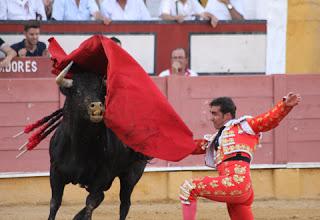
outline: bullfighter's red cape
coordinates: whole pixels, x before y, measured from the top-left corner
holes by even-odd
[[[162,94],[142,67],[124,50],[108,38],[100,35],[95,35],[82,43],[78,49],[67,55],[54,38],[49,39],[49,51],[54,61],[53,72],[55,74],[59,73],[70,61],[73,61],[85,70],[98,73],[103,73],[107,75],[106,111],[104,117],[105,124],[126,144],[134,150],[149,156],[171,161],[177,161],[182,159],[195,150],[196,146],[193,141],[193,135],[192,133],[167,101],[166,97]],[[74,71],[71,67],[70,74]]]

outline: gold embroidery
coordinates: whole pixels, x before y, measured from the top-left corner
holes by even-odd
[[[212,180],[209,184],[210,186],[214,188],[220,186],[218,184],[218,180]]]
[[[246,151],[250,153],[251,155],[254,152],[250,146],[242,144],[238,144],[234,145],[223,147],[223,150],[225,154],[227,154],[232,153],[232,152],[241,150],[242,151]]]
[[[230,192],[231,197],[232,196],[236,196],[237,194],[237,196],[242,194],[242,191],[240,190],[234,190]]]
[[[214,195],[220,196],[218,195],[223,195],[223,196],[227,194],[227,193],[221,190],[218,190],[214,192]]]
[[[230,175],[230,171],[227,167],[224,171],[225,173],[225,175],[229,176]]]
[[[220,137],[224,138],[233,137],[235,136],[235,134],[233,130],[224,130],[222,136]]]
[[[238,126],[238,134],[240,134],[244,133],[244,132],[240,126],[238,124],[237,128]]]
[[[244,183],[245,176],[234,175],[233,178],[234,182],[236,182],[238,184],[242,183],[243,181]]]
[[[225,177],[227,178],[222,179],[222,184],[227,187],[235,186],[234,185],[232,182],[230,177]]]
[[[262,122],[263,120],[260,116],[257,120],[258,122]]]
[[[234,170],[235,174],[245,174],[246,172],[246,167],[245,166],[241,166],[237,164],[236,163]]]
[[[227,146],[235,144],[234,138],[223,138],[221,143],[223,147],[224,146]]]
[[[201,182],[199,184],[198,182],[197,188],[200,189],[205,189],[207,185]]]
[[[251,183],[248,183],[245,188],[245,191],[249,191],[251,187]]]
[[[211,192],[206,190],[204,190],[199,193],[200,196],[211,195]]]

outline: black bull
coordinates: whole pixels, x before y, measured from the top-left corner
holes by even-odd
[[[110,188],[115,178],[119,176],[120,182],[120,219],[124,220],[128,213],[131,203],[130,198],[133,190],[143,173],[149,158],[139,153],[135,152],[122,143],[112,131],[106,127],[103,121],[104,106],[106,90],[104,78],[102,74],[80,72],[72,75],[72,80],[62,79],[57,77],[57,83],[60,84],[60,90],[66,97],[65,103],[63,109],[63,119],[50,141],[50,181],[52,193],[50,204],[50,212],[49,219],[54,219],[61,204],[64,189],[65,185],[71,183],[78,184],[86,189],[89,193],[86,199],[86,205],[73,219],[91,219],[93,211],[104,200],[104,192]]]

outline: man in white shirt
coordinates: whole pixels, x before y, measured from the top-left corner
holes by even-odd
[[[210,20],[213,27],[217,26],[217,21],[218,21],[216,17],[210,13],[205,11],[204,9],[197,0],[162,0],[160,7],[160,17],[164,20],[174,20],[178,22],[178,23],[182,23],[185,20]]]
[[[7,67],[10,65],[12,59],[17,56],[17,54],[9,45],[4,42],[2,38],[0,38],[0,51],[4,53],[5,55],[4,60],[3,58],[0,62],[0,69]]]
[[[104,0],[101,4],[101,13],[106,17],[112,20],[151,20],[151,17],[147,8],[143,0]]]
[[[244,13],[243,0],[208,0],[205,10],[206,11],[212,14],[218,18],[220,20],[244,20]]]
[[[47,20],[47,19],[44,6],[42,1],[36,0],[0,0],[0,20]]]
[[[188,64],[188,60],[186,50],[182,48],[177,48],[173,50],[171,56],[171,68],[163,71],[157,76],[161,77],[173,75],[184,76],[198,76],[198,74],[190,69],[187,68]]]
[[[54,0],[52,14],[52,18],[56,20],[70,20],[85,21],[92,20],[93,17],[96,20],[102,20],[106,25],[110,23],[110,19],[105,18],[107,17],[102,16],[100,12],[97,4],[95,0]]]

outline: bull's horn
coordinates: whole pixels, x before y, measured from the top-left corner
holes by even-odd
[[[71,67],[73,63],[73,61],[71,61],[59,74],[56,78],[56,82],[59,86],[63,87],[67,87],[68,88],[72,87],[73,80],[71,79],[66,79],[64,78],[68,72]]]

